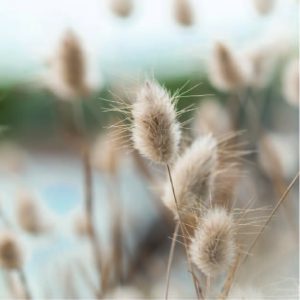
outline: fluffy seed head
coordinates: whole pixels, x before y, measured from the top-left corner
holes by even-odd
[[[83,53],[79,42],[76,36],[72,32],[68,32],[64,38],[62,42],[60,51],[61,59],[61,68],[63,78],[66,84],[71,88],[75,90],[81,91],[84,86],[85,72],[85,63]]]
[[[78,38],[76,36],[72,31],[67,31],[60,44],[55,57],[50,61],[50,76],[46,79],[48,87],[51,91],[57,95],[59,99],[70,101],[80,97],[85,96],[88,92],[86,81],[86,63],[84,53]]]
[[[17,269],[21,267],[23,262],[22,250],[15,235],[12,233],[8,231],[1,231],[0,234],[0,266],[1,266],[8,269]]]
[[[189,0],[175,0],[174,7],[175,18],[178,23],[184,26],[189,26],[193,24],[193,15],[191,6],[189,2]]]
[[[17,220],[20,226],[26,231],[32,234],[38,234],[42,232],[45,228],[42,219],[42,213],[41,209],[38,204],[36,199],[29,193],[25,191],[19,191],[17,197],[16,210],[16,214]]]
[[[121,17],[128,17],[130,14],[133,8],[133,5],[131,0],[110,0],[110,6],[112,11],[117,15]]]
[[[274,6],[274,0],[252,0],[254,1],[254,5],[258,13],[262,15],[268,15],[266,14],[270,13]]]
[[[297,171],[297,162],[298,158],[297,145],[297,140],[294,136],[290,136],[281,134],[277,134],[272,132],[268,132],[263,135],[259,141],[258,146],[258,160],[261,167],[264,173],[271,178],[274,176],[282,176],[285,178],[291,178]]]
[[[176,114],[172,100],[172,99],[168,92],[157,83],[153,81],[146,81],[137,94],[136,102],[132,105],[132,115],[133,119],[132,136],[134,147],[144,156],[157,163],[169,163],[173,161],[177,154],[180,138],[180,128],[178,123],[176,120]]]
[[[209,134],[202,137],[200,137],[190,146],[176,162],[172,170],[172,176],[179,208],[181,216],[189,213],[200,208],[201,203],[203,204],[209,197],[213,187],[214,178],[217,166],[217,141]],[[170,185],[168,181],[165,185],[163,200],[165,204],[174,214],[176,218],[178,217],[176,205]]]
[[[192,262],[205,274],[208,276],[213,277],[226,270],[232,263],[235,257],[236,249],[234,234],[234,224],[232,218],[224,208],[216,208],[208,209],[208,211],[199,224],[195,232],[195,235],[192,240],[189,248]]]
[[[297,59],[292,59],[287,65],[284,71],[283,78],[283,94],[285,98],[288,103],[295,106],[299,106],[299,60]]]
[[[219,42],[215,44],[210,62],[209,69],[209,73],[210,79],[213,85],[217,88],[223,91],[234,91],[245,86],[247,82],[248,78],[247,78],[249,70],[248,65],[244,63],[240,63],[237,58],[234,54],[225,44]]]

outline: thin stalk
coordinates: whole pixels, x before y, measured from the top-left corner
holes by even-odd
[[[18,271],[20,280],[23,286],[23,287],[25,294],[26,299],[28,300],[32,299],[31,293],[29,288],[27,278],[23,269],[21,267]]]
[[[100,243],[95,230],[95,223],[93,211],[94,211],[92,187],[92,170],[90,162],[90,157],[89,150],[85,146],[83,153],[82,160],[83,158],[84,176],[84,189],[85,209],[86,215],[89,223],[91,227],[90,232],[90,238],[92,246],[93,254],[95,259],[97,271],[98,272],[100,287],[103,293],[103,283],[102,268],[103,270],[101,255]]]
[[[249,255],[249,254],[256,244],[256,243],[270,222],[272,218],[275,214],[276,212],[287,197],[290,191],[299,178],[299,171],[287,188],[285,192],[284,192],[274,208],[263,226],[261,228],[255,239],[254,239],[247,252],[245,258],[244,256],[243,262],[245,262]]]
[[[89,236],[96,265],[97,272],[99,279],[99,286],[100,290],[96,295],[100,297],[104,292],[104,285],[105,279],[103,275],[103,265],[101,257],[101,252],[100,241],[95,229],[94,210],[93,191],[92,168],[91,166],[90,151],[86,138],[87,130],[83,108],[80,102],[76,102],[73,106],[73,112],[74,122],[79,134],[81,137],[83,145],[82,152],[83,171],[84,179],[83,183],[84,193],[84,198],[85,212],[88,222],[90,225],[90,234]]]
[[[235,276],[237,270],[239,265],[241,254],[241,253],[239,250],[238,253],[233,264],[230,269],[227,275],[223,288],[223,290],[220,296],[220,300],[224,300],[227,298],[233,283]]]
[[[121,284],[124,282],[123,265],[123,247],[122,216],[123,211],[122,208],[122,203],[118,187],[117,177],[115,175],[109,177],[107,183],[108,192],[109,196],[109,202],[111,206],[112,220],[112,225],[111,230],[113,250],[113,256],[115,264],[115,274],[118,280]]]
[[[182,232],[184,245],[186,253],[187,260],[189,271],[190,272],[191,272],[192,277],[195,288],[198,298],[198,299],[202,299],[204,298],[203,295],[202,290],[194,273],[192,267],[192,263],[191,263],[188,251],[186,233],[185,228],[180,215],[179,210],[178,203],[175,192],[173,181],[169,165],[167,163],[166,165],[170,182],[175,203],[177,211],[180,228]]]
[[[178,234],[180,225],[179,222],[177,222],[175,228],[172,238],[172,241],[170,250],[169,254],[167,270],[166,281],[165,299],[168,299],[169,286],[170,282],[171,268],[173,260],[174,254],[175,249],[176,241]]]
[[[205,297],[208,298],[210,290],[211,284],[211,279],[213,279],[209,276],[206,276],[206,280],[205,293]]]
[[[281,168],[279,159],[273,149],[273,147],[270,142],[266,135],[261,118],[261,114],[256,107],[254,100],[250,93],[249,93],[245,100],[248,105],[248,111],[245,106],[244,112],[244,116],[246,119],[246,121],[250,121],[248,125],[253,136],[253,141],[257,141],[260,138],[266,137],[263,140],[263,145],[267,153],[270,160],[272,161],[274,170],[277,170],[270,175],[270,180],[274,190],[278,197],[280,197],[287,187],[286,183],[285,183]],[[286,214],[289,224],[293,230],[297,227],[294,223],[292,218],[290,218],[290,212],[289,207],[284,206],[284,213]]]

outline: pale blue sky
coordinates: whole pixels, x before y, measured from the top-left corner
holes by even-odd
[[[262,36],[267,31],[275,32],[279,31],[283,35],[294,35],[297,28],[298,6],[296,0],[277,0],[275,8],[271,15],[267,17],[262,17],[258,15],[254,8],[252,0],[191,0],[197,20],[195,25],[191,28],[182,28],[175,23],[172,17],[172,0],[133,0],[135,8],[132,16],[126,20],[120,19],[111,14],[107,4],[109,0],[54,0],[50,1],[30,0],[23,1],[15,0],[0,0],[0,78],[5,81],[19,82],[25,79],[32,79],[42,70],[44,64],[54,51],[61,36],[66,28],[71,28],[79,35],[85,46],[93,71],[97,78],[100,72],[106,80],[115,79],[123,73],[135,74],[149,70],[167,75],[193,71],[205,59],[212,42],[217,39],[228,39],[238,43],[249,40],[255,36]]]

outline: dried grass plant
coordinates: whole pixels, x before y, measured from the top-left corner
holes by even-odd
[[[299,170],[294,177],[294,170],[286,172],[286,164],[294,165],[295,159],[290,152],[276,146],[266,128],[264,113],[268,107],[262,96],[270,81],[276,59],[268,59],[270,49],[242,55],[224,43],[220,42],[215,43],[208,66],[210,85],[218,91],[225,94],[224,104],[216,98],[204,99],[197,108],[185,105],[185,109],[179,109],[179,100],[188,96],[180,89],[172,93],[152,77],[130,88],[132,96],[128,101],[117,95],[107,100],[113,106],[107,110],[124,116],[121,120],[115,118],[97,138],[91,137],[83,106],[91,92],[87,79],[87,64],[82,45],[75,33],[68,31],[62,39],[50,66],[53,77],[49,77],[48,85],[57,100],[64,100],[72,125],[72,146],[80,155],[82,166],[83,209],[74,218],[74,233],[80,237],[80,243],[88,243],[91,249],[92,272],[88,268],[89,257],[80,256],[64,266],[57,267],[61,274],[57,279],[62,295],[67,298],[80,298],[80,284],[87,286],[92,295],[98,299],[142,296],[134,285],[140,283],[140,274],[146,271],[141,266],[143,261],[152,266],[157,277],[154,259],[147,253],[149,245],[156,251],[157,243],[151,234],[142,239],[130,258],[132,250],[127,242],[125,208],[122,196],[120,171],[123,167],[124,158],[129,154],[137,173],[152,187],[152,197],[161,200],[157,206],[159,216],[149,231],[158,231],[160,238],[172,234],[168,244],[170,248],[165,261],[166,277],[163,296],[166,300],[171,297],[171,283],[172,271],[177,251],[184,251],[185,272],[190,273],[196,299],[239,299],[264,298],[258,289],[251,287],[244,289],[238,280],[240,270],[253,258],[253,251],[278,211],[283,206],[288,224],[293,212],[288,207],[291,191],[299,182]],[[33,297],[24,268],[26,251],[18,232],[27,231],[32,239],[47,233],[46,218],[38,202],[31,194],[20,193],[15,206],[16,224],[10,221],[0,208],[0,215],[3,223],[0,232],[0,266],[4,269],[9,291],[12,296],[29,299]],[[98,172],[105,185],[110,211],[109,253],[105,253],[96,220],[95,183],[94,171]],[[281,95],[294,110],[299,106],[299,59],[292,59],[284,68],[281,78]],[[178,24],[190,27],[195,21],[191,3],[187,0],[177,0],[173,2],[174,16]],[[243,189],[248,176],[255,182],[263,181],[269,185],[267,199],[257,199],[257,207],[252,207],[254,196]],[[132,13],[133,2],[126,0],[110,0],[110,9],[120,17],[127,17]],[[255,0],[254,4],[259,14],[266,15],[272,11],[274,3],[270,0]],[[185,112],[192,113],[192,120],[180,121]],[[68,117],[63,113],[60,116],[63,125]],[[51,291],[45,291],[45,295],[52,296]],[[296,230],[296,225],[290,224],[292,229]],[[147,286],[148,297],[151,288]],[[274,206],[264,206],[263,202]],[[246,173],[250,168],[253,174]],[[19,276],[13,279],[14,272]],[[257,99],[262,102],[258,106]],[[192,128],[186,128],[190,123]],[[170,227],[170,231],[164,229]]]

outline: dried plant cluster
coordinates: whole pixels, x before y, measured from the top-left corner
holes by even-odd
[[[163,203],[171,210],[177,223],[170,252],[167,277],[167,284],[165,297],[168,298],[170,274],[176,239],[178,238],[178,229],[180,228],[186,252],[189,269],[193,276],[197,297],[203,299],[211,295],[209,288],[204,286],[200,279],[193,270],[194,266],[203,274],[207,282],[219,278],[227,273],[223,288],[219,291],[219,297],[227,299],[234,281],[234,276],[242,262],[241,257],[245,254],[244,259],[246,259],[249,251],[245,245],[243,236],[251,231],[253,235],[257,234],[256,238],[249,248],[252,249],[265,227],[263,220],[248,220],[248,211],[246,207],[237,213],[232,205],[238,180],[241,174],[243,156],[250,153],[242,149],[244,144],[240,144],[238,134],[231,133],[223,136],[219,133],[227,127],[217,130],[209,120],[192,143],[174,151],[174,145],[168,141],[177,140],[177,146],[181,136],[174,106],[168,92],[154,82],[147,81],[138,92],[136,98],[128,112],[132,114],[132,129],[133,145],[140,153],[153,162],[166,165],[168,177],[164,186],[162,194]],[[234,66],[233,62],[226,52],[225,62],[218,60],[218,64],[226,64],[218,71],[227,70],[221,74],[228,83],[228,91],[236,87],[243,88],[237,70],[227,73],[228,68]],[[173,160],[164,158],[160,151],[164,153],[172,153]],[[216,110],[220,115],[225,114],[216,104],[211,108]],[[230,131],[230,122],[224,117],[225,123]],[[144,99],[148,101],[141,107]],[[166,103],[170,113],[166,114],[167,108]],[[170,130],[173,126],[177,130]],[[259,233],[255,229],[260,228]],[[276,211],[280,204],[275,207]],[[221,48],[221,52],[226,48]]]
[[[173,93],[153,77],[130,87],[130,99],[124,100],[120,92],[112,95],[110,112],[115,114],[96,137],[89,133],[88,121],[83,106],[92,91],[87,80],[88,64],[80,41],[74,32],[68,31],[62,39],[55,56],[50,65],[50,75],[46,83],[56,100],[67,100],[64,104],[69,114],[59,110],[58,115],[62,125],[62,134],[71,127],[75,138],[67,141],[82,163],[82,204],[61,222],[68,225],[68,233],[82,248],[79,256],[68,254],[69,265],[55,265],[56,293],[61,288],[60,298],[82,298],[81,289],[83,285],[94,299],[152,298],[187,298],[183,291],[177,291],[174,281],[175,265],[180,274],[188,274],[190,296],[198,300],[218,299],[266,299],[264,293],[255,286],[253,277],[259,276],[259,267],[266,251],[272,259],[271,264],[276,266],[276,259],[272,257],[275,242],[282,243],[282,236],[298,232],[295,224],[291,191],[298,182],[297,160],[298,156],[294,138],[268,130],[263,117],[266,110],[263,92],[271,81],[278,63],[287,60],[280,75],[282,106],[293,111],[299,107],[299,59],[282,53],[278,45],[267,43],[246,51],[240,51],[220,41],[214,43],[207,71],[211,87],[221,94],[201,100],[198,105],[181,109],[178,102],[187,97],[182,88]],[[13,200],[12,212],[0,206],[0,267],[6,279],[7,296],[11,298],[38,299],[26,270],[28,241],[52,241],[61,230],[60,224],[42,204],[42,200],[34,191],[21,189]],[[127,191],[131,178],[125,173],[127,182],[123,186],[123,171],[133,170],[141,180],[151,186],[149,190],[157,213],[146,236],[132,237],[129,232],[132,224],[142,231],[144,217],[149,214],[140,196],[135,182],[130,182],[137,190]],[[187,27],[194,24],[195,18],[191,0],[173,0],[173,16],[178,24]],[[0,153],[4,158],[0,165],[15,175],[24,171],[20,155],[8,148]],[[134,2],[127,0],[110,0],[110,8],[117,15],[124,18],[132,15]],[[254,0],[254,6],[260,15],[270,14],[275,4],[270,0]],[[269,236],[264,232],[273,226],[272,220],[279,211],[286,216],[280,219],[280,232]],[[131,213],[135,205],[143,208],[136,225]],[[43,290],[43,298],[57,298],[47,285]],[[150,285],[160,283],[166,274],[163,290],[157,291]],[[107,218],[109,220],[105,235],[99,225]],[[96,186],[105,196],[99,200],[95,196]],[[124,202],[124,188],[133,202]],[[182,121],[187,113],[193,116],[187,121]],[[177,281],[179,290],[186,284]],[[131,239],[139,241],[134,249]],[[107,208],[104,215],[99,215],[100,210]],[[289,231],[285,232],[284,221],[289,227]],[[258,196],[253,191],[266,190],[264,194],[257,192]],[[257,199],[253,207],[255,196],[267,199]],[[56,101],[57,107],[63,103]],[[290,243],[287,236],[286,245]]]

